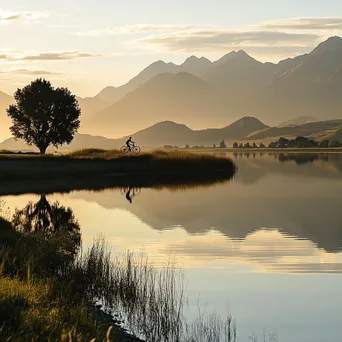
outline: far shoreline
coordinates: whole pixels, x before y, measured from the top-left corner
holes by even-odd
[[[167,150],[178,150],[187,152],[204,153],[204,152],[211,153],[216,153],[214,152],[221,153],[247,153],[245,152],[254,153],[322,153],[320,154],[329,153],[342,153],[342,147],[316,148],[228,148],[217,148],[194,148],[164,149]]]

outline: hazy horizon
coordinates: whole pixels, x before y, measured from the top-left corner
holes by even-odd
[[[335,1],[311,1],[309,7],[294,1],[281,4],[270,1],[234,1],[229,3],[215,0],[215,4],[202,1],[184,3],[180,1],[150,1],[148,5],[131,0],[125,2],[111,1],[102,1],[100,6],[89,1],[80,1],[51,3],[35,0],[23,5],[19,0],[10,1],[6,0],[1,4],[0,13],[1,35],[3,46],[0,52],[0,62],[2,66],[0,81],[0,90],[12,95],[14,90],[27,84],[33,79],[41,76],[48,78],[57,86],[67,86],[73,92],[82,97],[93,96],[106,86],[120,86],[128,81],[148,65],[157,60],[180,64],[189,56],[194,55],[214,60],[233,50],[244,50],[258,60],[274,62],[311,51],[320,42],[330,36],[342,35],[342,3]]]

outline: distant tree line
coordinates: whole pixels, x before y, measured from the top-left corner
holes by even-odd
[[[294,139],[289,139],[282,137],[278,140],[274,142],[271,142],[268,147],[271,148],[315,148],[317,147],[321,148],[336,147],[342,147],[342,143],[339,143],[341,142],[335,140],[330,143],[330,141],[326,139],[319,142],[302,136],[299,136]]]
[[[234,148],[265,148],[266,146],[262,143],[261,142],[258,146],[255,142],[251,144],[248,142],[244,144],[242,143],[234,142],[233,147]]]
[[[267,148],[313,148],[317,147],[321,148],[336,147],[342,147],[342,143],[336,140],[331,142],[331,144],[329,140],[324,140],[319,142],[302,136],[299,136],[294,139],[289,139],[282,137],[278,140],[269,144]],[[266,146],[262,143],[259,144],[259,147],[256,143],[250,144],[249,142],[242,144],[234,141],[233,148],[265,148]]]

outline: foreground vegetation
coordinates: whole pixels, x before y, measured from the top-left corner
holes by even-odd
[[[73,180],[87,179],[89,181],[95,178],[101,178],[106,177],[110,183],[110,178],[126,176],[143,178],[147,180],[151,177],[155,182],[176,179],[180,181],[195,180],[200,181],[211,180],[228,179],[233,176],[236,170],[235,164],[228,158],[208,155],[174,151],[168,152],[159,150],[138,155],[124,155],[117,150],[87,149],[64,155],[18,155],[8,154],[0,155],[0,180],[54,180],[64,179]]]
[[[182,272],[171,262],[162,269],[153,268],[145,255],[135,255],[131,253],[117,254],[113,257],[101,239],[94,242],[93,246],[87,251],[82,251],[80,227],[71,210],[63,207],[57,202],[50,205],[44,195],[36,204],[30,203],[24,208],[16,211],[10,220],[0,219],[0,318],[0,341],[69,341],[114,341],[118,342],[139,341],[139,339],[127,334],[118,324],[118,313],[125,321],[125,325],[132,332],[150,342],[228,342],[236,340],[236,328],[229,314],[225,320],[217,315],[200,315],[193,323],[188,323],[183,317],[183,306],[185,302],[182,278]]]

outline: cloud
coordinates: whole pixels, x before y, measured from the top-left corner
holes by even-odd
[[[9,72],[17,74],[28,75],[62,75],[65,73],[51,71],[43,70],[38,70],[20,69],[12,69],[14,70],[10,70]]]
[[[20,20],[35,20],[39,18],[45,18],[49,16],[49,12],[16,12],[18,13],[2,12],[0,10],[0,23],[2,23]]]
[[[303,17],[299,18],[291,18],[265,22],[258,25],[250,26],[233,30],[222,27],[199,27],[188,25],[184,25],[183,29],[177,30],[166,30],[164,32],[156,30],[153,34],[148,35],[135,41],[146,46],[155,47],[172,52],[195,53],[217,53],[227,52],[231,50],[242,49],[250,53],[255,53],[261,58],[275,61],[287,57],[309,52],[319,43],[330,36],[342,34],[342,17]]]
[[[55,52],[41,53],[33,55],[27,55],[19,58],[16,60],[23,61],[46,61],[65,60],[69,60],[81,58],[97,57],[101,55],[97,54],[94,54],[82,52],[76,52]]]
[[[249,31],[243,32],[235,31],[213,30],[204,30],[185,33],[175,33],[151,36],[140,39],[139,42],[154,45],[158,45],[172,51],[181,51],[185,52],[202,51],[227,51],[227,49],[239,49],[248,47],[252,47],[260,49],[267,48],[292,47],[305,47],[319,41],[319,35],[302,33],[293,33],[269,31]]]
[[[302,18],[292,18],[274,21],[268,22],[262,25],[265,29],[286,30],[303,30],[320,31],[324,30],[329,32],[335,30],[342,31],[342,17],[306,17]]]
[[[93,54],[84,52],[74,51],[68,52],[51,52],[32,54],[0,54],[0,61],[14,62],[21,61],[55,61],[72,60],[82,58],[87,58],[103,56],[100,54]]]
[[[110,28],[105,28],[75,33],[75,35],[82,36],[88,36],[93,37],[113,35],[128,34],[132,34],[150,32],[157,32],[180,31],[186,31],[191,30],[197,27],[193,25],[157,25],[139,24],[137,25],[132,25]]]

